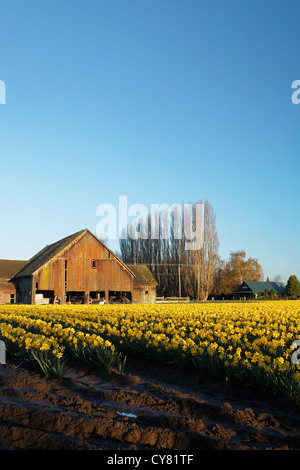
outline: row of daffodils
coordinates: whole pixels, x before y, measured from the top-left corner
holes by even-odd
[[[281,301],[260,301],[240,303],[224,303],[178,304],[79,306],[36,306],[12,305],[0,307],[0,337],[5,343],[9,354],[36,364],[48,376],[53,375],[62,378],[66,364],[71,360],[80,360],[108,372],[115,368],[122,374],[127,356],[147,357],[153,360],[176,365],[187,370],[196,371],[204,376],[210,375],[226,380],[255,385],[274,392],[287,393],[296,399],[300,399],[300,366],[295,346],[300,338],[300,301],[283,300]]]

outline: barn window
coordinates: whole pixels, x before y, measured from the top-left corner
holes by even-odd
[[[96,265],[95,260],[92,260],[92,268],[95,269],[96,267]]]
[[[145,294],[148,294],[148,290],[147,291],[146,289]]]
[[[10,295],[10,303],[15,303],[15,294],[13,293],[11,294]]]

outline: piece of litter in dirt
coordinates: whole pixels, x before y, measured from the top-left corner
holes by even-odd
[[[122,416],[132,417],[136,418],[138,416],[131,413],[119,412],[118,412],[117,413]]]

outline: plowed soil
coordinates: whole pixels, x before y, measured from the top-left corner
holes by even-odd
[[[269,396],[247,388],[237,387],[211,379],[201,380],[197,374],[186,373],[169,366],[155,365],[145,360],[134,359],[128,362],[124,375],[113,374],[103,374],[80,365],[69,367],[62,382],[47,378],[18,364],[0,365],[0,450],[26,449],[31,450],[166,450],[223,450],[300,449],[300,424],[299,407],[287,397]]]

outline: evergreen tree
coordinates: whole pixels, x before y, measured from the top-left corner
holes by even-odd
[[[288,280],[287,283],[286,288],[286,292],[288,296],[289,297],[295,298],[299,296],[300,296],[300,283],[298,279],[295,275],[291,275]]]

